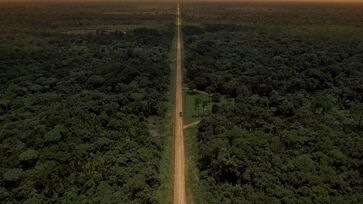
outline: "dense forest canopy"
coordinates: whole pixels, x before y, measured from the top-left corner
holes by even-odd
[[[198,174],[202,196],[205,203],[363,203],[363,6],[358,4],[260,3],[231,3],[185,4],[182,9],[186,86],[198,114],[202,118],[195,136]],[[175,27],[175,4],[163,4],[122,2],[94,3],[41,3],[2,4],[0,8],[0,203],[160,203],[161,169],[166,140],[160,129],[151,130],[155,118],[167,118],[170,81],[170,56]],[[191,94],[204,94],[202,99]]]
[[[363,64],[363,7],[350,6],[295,4],[259,4],[228,4],[190,5],[186,7],[184,12],[187,25],[183,28],[186,51],[186,75],[189,88],[208,92],[214,102],[219,102],[221,97],[226,98],[225,102],[214,104],[211,113],[202,120],[197,134],[198,148],[198,166],[206,203],[363,203],[363,197]]]
[[[159,170],[164,138],[151,135],[148,129],[148,117],[164,115],[170,79],[168,55],[175,30],[169,28],[175,18],[169,14],[170,5],[158,8],[148,5],[143,7],[137,4],[121,5],[104,4],[96,5],[63,5],[55,7],[41,4],[36,6],[10,6],[0,9],[0,125],[0,203],[158,203],[156,192],[160,185]],[[150,27],[149,21],[157,21],[161,24]]]

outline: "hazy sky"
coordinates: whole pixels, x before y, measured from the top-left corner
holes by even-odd
[[[206,1],[204,2],[211,1],[227,2],[234,1],[245,1],[249,2],[260,1],[279,1],[277,2],[286,1],[300,2],[304,1],[319,2],[323,1],[328,2],[353,2],[351,1],[359,2],[363,2],[363,0],[179,0],[181,1],[195,2]],[[177,2],[178,0],[0,0],[1,1],[9,1],[7,2],[16,1],[47,1],[51,2],[58,1],[102,1],[100,2],[109,1],[151,1],[162,1]]]
[[[190,2],[275,2],[325,2],[343,2],[341,3],[348,2],[362,2],[363,4],[363,0],[181,0],[179,1]],[[120,2],[124,1],[133,2],[131,1],[138,2],[143,2],[141,1],[148,2],[160,2],[164,1],[169,2],[176,2],[179,0],[0,0],[0,2],[33,2],[31,1],[38,2],[98,2],[96,1],[103,2],[111,1],[114,2]]]

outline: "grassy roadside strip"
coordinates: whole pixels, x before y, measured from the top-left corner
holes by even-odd
[[[160,179],[161,183],[157,195],[160,204],[168,204],[172,202],[172,190],[173,183],[172,179],[173,171],[173,159],[174,155],[173,148],[174,141],[173,134],[173,114],[174,114],[173,110],[175,103],[175,79],[176,57],[176,39],[174,39],[171,47],[169,55],[170,67],[170,87],[168,95],[169,101],[165,105],[167,109],[165,116],[159,121],[161,125],[161,136],[163,139],[163,146],[162,157],[160,165]]]
[[[199,178],[199,170],[197,166],[199,155],[199,151],[197,143],[198,125],[192,126],[184,130],[185,142],[187,158],[186,164],[187,168],[187,180],[186,180],[188,188],[187,189],[188,203],[204,204],[206,199],[204,192],[207,192],[200,179]],[[221,102],[217,103],[210,102],[205,108],[203,114],[201,108],[197,109],[195,101],[199,100],[202,102],[210,100],[208,93],[202,91],[194,90],[194,93],[191,93],[188,89],[184,89],[183,101],[184,103],[184,111],[183,115],[184,119],[184,126],[194,122],[199,121],[205,117],[207,117],[210,112],[212,108],[213,104],[218,104],[231,102],[231,101],[222,97]]]
[[[187,180],[186,180],[188,188],[187,189],[188,203],[197,203],[199,204],[204,203],[203,192],[204,192],[203,187],[199,178],[199,171],[197,167],[198,153],[197,141],[196,137],[198,130],[198,125],[197,125],[184,130],[186,153],[187,162],[186,160],[187,172]],[[208,95],[203,94],[199,93],[194,94],[190,94],[188,90],[184,90],[183,94],[184,100],[184,125],[186,125],[201,119],[201,117],[197,117],[197,110],[195,106],[195,100],[198,98],[204,101],[209,101]]]

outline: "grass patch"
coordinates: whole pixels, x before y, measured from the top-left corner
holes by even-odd
[[[211,109],[211,104],[209,95],[207,93],[198,91],[194,91],[193,93],[189,90],[188,89],[184,89],[184,96],[183,94],[184,100],[184,111],[183,115],[184,119],[184,123],[185,125],[201,120],[201,118],[207,114]],[[203,108],[203,104],[204,102],[204,106]]]

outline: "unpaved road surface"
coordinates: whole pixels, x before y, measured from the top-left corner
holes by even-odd
[[[173,204],[186,204],[185,176],[185,156],[184,147],[183,124],[183,119],[181,114],[179,114],[183,112],[183,103],[182,68],[182,50],[181,27],[181,22],[180,7],[178,3],[177,8],[177,17],[176,21],[177,29],[177,34],[176,38],[177,42],[176,51],[177,52],[176,57],[176,89],[175,112],[174,133],[175,141],[174,149],[175,151],[174,171]]]

